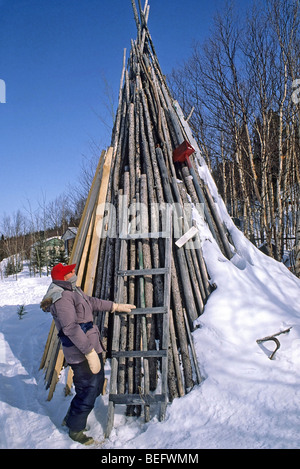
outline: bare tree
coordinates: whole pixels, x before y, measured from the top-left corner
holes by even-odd
[[[300,279],[300,211],[298,211],[297,218],[297,226],[296,235],[295,254],[295,273]]]
[[[299,21],[299,0],[269,0],[255,4],[245,17],[237,16],[232,4],[226,5],[226,12],[216,14],[213,33],[203,46],[195,45],[193,54],[179,71],[173,72],[170,85],[187,115],[194,108],[190,123],[213,172],[217,183],[232,216],[243,215],[245,234],[254,241],[267,243],[270,255],[275,242],[275,257],[280,261],[284,249],[290,249],[289,240],[295,236],[296,218],[299,196],[299,162],[300,122],[299,103],[295,103],[292,98],[294,81],[300,68]]]
[[[47,204],[45,208],[45,212],[47,217],[47,222],[45,223],[45,227],[50,228],[56,231],[56,235],[62,235],[66,230],[68,226],[72,211],[71,212],[69,196],[63,193],[55,198],[55,199]]]
[[[19,209],[17,212],[13,213],[13,215],[4,215],[1,225],[1,230],[3,234],[2,243],[4,254],[7,258],[7,262],[6,271],[7,274],[14,274],[17,280],[17,274],[22,270],[23,266],[23,262],[25,250],[26,219]]]

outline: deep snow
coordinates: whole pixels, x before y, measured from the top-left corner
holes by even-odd
[[[146,449],[255,448],[300,448],[300,312],[299,303],[300,281],[288,271],[286,267],[261,253],[232,225],[230,229],[238,253],[229,261],[224,258],[207,231],[202,226],[203,248],[210,275],[217,288],[210,297],[204,313],[197,322],[199,326],[193,334],[200,368],[204,380],[187,395],[169,404],[165,421],[160,423],[154,413],[150,422],[145,424],[142,418],[125,418],[124,407],[116,407],[115,427],[103,447],[107,449]],[[17,281],[11,277],[0,281],[0,419],[1,425],[0,448],[43,448],[52,449],[84,448],[69,438],[61,422],[73,396],[63,396],[67,370],[63,371],[52,400],[47,402],[48,391],[44,387],[44,374],[39,367],[52,319],[50,315],[40,311],[39,303],[50,282],[49,276],[30,278],[26,265]],[[105,427],[108,395],[98,398],[95,408],[89,418],[90,432],[95,439],[102,440]],[[289,333],[278,337],[282,345],[271,362],[268,357],[276,345],[272,342],[257,345],[256,340],[289,327],[293,327]],[[25,304],[27,313],[20,321],[17,311],[20,304]],[[106,374],[109,379],[109,361],[106,366]]]

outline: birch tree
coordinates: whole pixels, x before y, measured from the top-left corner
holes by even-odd
[[[244,232],[254,242],[267,244],[269,253],[273,255],[272,245],[275,244],[275,257],[281,261],[284,249],[292,249],[290,242],[295,238],[296,215],[299,204],[299,175],[300,109],[294,88],[300,68],[299,23],[299,0],[269,0],[255,4],[245,17],[238,15],[232,6],[226,6],[226,11],[216,14],[213,33],[203,45],[196,44],[192,55],[179,71],[174,71],[171,78],[171,86],[187,116],[193,106],[195,108],[190,123],[207,160],[231,215],[242,217],[244,221]]]

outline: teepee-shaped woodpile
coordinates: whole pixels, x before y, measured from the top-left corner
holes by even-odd
[[[162,305],[163,279],[160,275],[142,278],[126,276],[122,292],[117,292],[121,244],[128,233],[133,234],[122,249],[122,264],[124,269],[156,269],[164,265],[164,245],[158,235],[142,240],[134,237],[136,233],[159,233],[164,231],[170,207],[172,211],[173,239],[171,269],[171,285],[169,322],[168,387],[169,401],[183,395],[201,380],[191,334],[194,321],[203,313],[205,304],[213,288],[208,275],[201,247],[200,234],[195,222],[195,209],[203,207],[196,213],[204,219],[224,255],[231,259],[233,249],[208,187],[199,176],[198,165],[204,164],[198,147],[177,102],[173,100],[161,70],[147,25],[149,12],[148,0],[142,9],[140,0],[138,5],[132,0],[132,4],[137,28],[137,39],[132,42],[127,67],[124,60],[117,113],[109,149],[102,153],[78,231],[70,263],[77,263],[79,283],[87,294],[115,301],[117,293],[124,303],[131,303],[139,307],[156,307]],[[51,398],[64,361],[54,324],[50,331],[41,366],[45,369],[47,387],[50,387],[49,398]],[[143,373],[141,358],[129,357],[119,361],[118,393],[139,392]],[[142,317],[133,315],[121,315],[119,350],[133,350],[141,341]],[[147,350],[156,350],[161,340],[161,323],[155,315],[148,314],[146,320]],[[109,359],[111,332],[113,328],[113,316],[108,313],[95,313],[95,321],[106,341]],[[160,366],[159,358],[149,359],[150,391],[154,392],[159,382]]]

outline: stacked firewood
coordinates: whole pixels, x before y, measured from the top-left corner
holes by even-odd
[[[122,260],[122,269],[158,268],[164,266],[164,243],[161,237],[151,235],[165,232],[169,213],[172,218],[173,236],[169,333],[168,372],[169,399],[184,395],[197,383],[201,383],[201,376],[193,344],[192,334],[195,320],[201,315],[212,289],[201,246],[201,238],[196,221],[194,211],[205,221],[224,255],[229,259],[232,255],[232,247],[207,185],[199,176],[198,167],[202,162],[200,152],[177,102],[173,100],[159,65],[147,24],[149,9],[147,0],[143,9],[132,2],[138,33],[136,41],[132,41],[130,54],[127,65],[125,50],[119,96],[119,102],[110,146],[101,167],[107,163],[108,173],[104,203],[100,184],[96,185],[87,202],[90,206],[86,213],[89,219],[88,223],[82,219],[81,225],[87,229],[78,231],[77,247],[84,238],[86,246],[76,253],[80,272],[81,285],[84,291],[101,298],[116,301],[118,281],[117,271]],[[156,349],[161,340],[161,320],[148,314],[144,325],[140,316],[121,315],[120,350],[137,350],[141,342],[142,328],[146,326],[147,346],[148,350]],[[163,305],[163,279],[160,274],[142,278],[126,276],[121,295],[122,301],[134,304],[138,307],[154,307]],[[141,383],[141,359],[128,357],[120,360],[119,368],[118,393],[138,393]],[[108,313],[97,313],[94,318],[106,340],[108,359],[110,350],[110,340],[114,317]],[[159,382],[160,364],[157,358],[149,360],[150,390],[154,392]],[[149,239],[138,239],[137,233],[150,233]],[[126,249],[121,251],[121,244],[129,233],[132,237],[126,240]],[[88,273],[91,264],[95,265],[93,274]],[[93,231],[95,235],[88,237],[88,233]]]
[[[134,9],[138,30],[138,39],[132,43],[128,65],[123,67],[118,109],[112,139],[113,157],[107,199],[107,223],[103,227],[97,275],[95,281],[95,293],[98,297],[115,299],[117,279],[116,272],[119,265],[122,233],[155,233],[164,231],[168,210],[172,209],[174,242],[193,227],[194,221],[191,208],[204,205],[204,217],[209,224],[222,251],[227,257],[231,256],[230,245],[208,189],[199,177],[197,170],[198,159],[195,151],[185,162],[175,161],[174,155],[183,153],[191,146],[185,128],[187,123],[181,118],[162,74],[147,25],[147,6],[140,14]],[[169,368],[169,390],[171,399],[187,392],[201,379],[191,337],[194,321],[203,313],[205,304],[212,289],[202,253],[200,238],[196,230],[192,239],[181,247],[173,244],[171,297]],[[163,266],[164,260],[163,244],[158,237],[140,241],[133,239],[127,241],[125,269],[156,268]],[[140,279],[128,277],[122,294],[123,301],[146,307],[162,305],[163,279],[157,276],[145,278],[142,298]],[[140,318],[123,316],[120,339],[120,350],[129,350],[140,341]],[[139,386],[139,372],[134,369],[134,359],[124,359],[122,370],[123,375],[121,392]],[[148,350],[154,349],[161,339],[160,322],[149,315],[147,322]],[[150,368],[150,389],[156,390],[158,363],[153,359]],[[110,330],[107,316],[98,320],[102,333]]]

